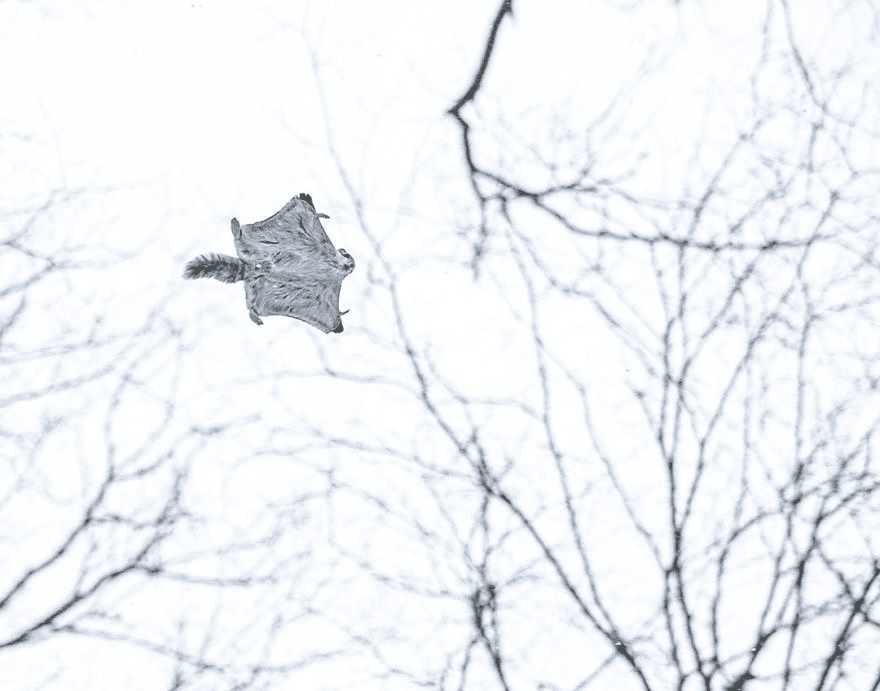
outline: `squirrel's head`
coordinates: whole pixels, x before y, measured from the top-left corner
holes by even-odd
[[[354,270],[355,266],[355,261],[351,255],[343,248],[339,248],[337,251],[340,260],[342,264],[342,267],[346,275],[350,273]]]

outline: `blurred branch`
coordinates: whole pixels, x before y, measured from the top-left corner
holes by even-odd
[[[497,35],[502,21],[506,15],[513,16],[513,0],[502,0],[492,24],[484,48],[480,64],[469,87],[461,97],[447,112],[455,118],[461,130],[462,145],[465,161],[468,167],[470,183],[475,195],[479,202],[481,216],[480,239],[474,248],[473,270],[476,276],[479,260],[483,252],[488,232],[486,228],[485,204],[488,200],[483,195],[477,183],[477,177],[481,172],[476,165],[473,158],[470,137],[470,125],[461,114],[462,108],[474,99],[481,86],[493,52]]]

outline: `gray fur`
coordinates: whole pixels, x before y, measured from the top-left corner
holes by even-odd
[[[224,255],[203,255],[186,264],[184,278],[210,277],[227,282],[244,281],[249,317],[257,324],[262,324],[261,316],[281,315],[301,320],[326,333],[343,331],[339,301],[342,280],[356,267],[353,258],[343,249],[337,250],[327,236],[308,195],[302,194],[290,201],[276,214],[260,223],[240,225],[236,218],[230,222],[238,259]]]
[[[244,279],[245,264],[237,258],[226,255],[212,253],[201,255],[187,263],[183,275],[184,279],[211,278],[228,283],[234,283]]]

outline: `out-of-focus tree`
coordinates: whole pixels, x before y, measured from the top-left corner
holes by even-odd
[[[372,287],[387,294],[395,335],[390,348],[406,356],[410,382],[384,381],[407,392],[428,419],[404,445],[343,442],[411,467],[429,494],[404,513],[434,569],[414,579],[412,561],[368,557],[351,545],[348,551],[386,588],[441,599],[458,591],[458,626],[470,626],[431,681],[443,688],[644,689],[877,688],[880,479],[874,449],[880,416],[880,274],[878,264],[878,13],[870,4],[805,7],[784,2],[722,10],[703,3],[683,3],[676,32],[661,25],[662,59],[650,52],[631,82],[594,114],[573,103],[544,100],[539,81],[504,66],[517,55],[519,68],[548,46],[517,43],[516,23],[537,21],[526,4],[501,2],[475,76],[448,112],[458,128],[463,170],[477,208],[458,236],[469,244],[473,297],[486,321],[438,317],[429,325],[406,296],[412,277],[362,210],[369,205],[339,163],[364,231],[376,250]],[[700,52],[713,45],[739,57],[734,66],[699,64]],[[403,509],[361,492],[387,520],[399,519]],[[335,362],[327,372],[354,381],[363,375]],[[388,334],[376,330],[374,342],[388,344]]]
[[[318,87],[313,95],[304,79],[277,97],[285,118],[315,105],[324,117],[327,142],[304,141],[301,128],[271,145],[336,163],[285,194],[309,191],[332,218],[327,233],[359,262],[341,294],[347,329],[338,339],[268,320],[259,330],[243,316],[241,286],[184,285],[177,275],[195,247],[183,246],[174,203],[146,225],[162,236],[131,241],[132,190],[58,192],[19,204],[4,198],[0,396],[0,676],[19,688],[736,689],[877,688],[877,470],[872,451],[878,413],[876,114],[877,19],[869,4],[849,3],[818,19],[791,3],[739,4],[727,11],[705,3],[592,3],[579,9],[504,1],[466,19],[491,39],[471,46],[477,79],[454,50],[377,80],[345,71],[395,44],[351,41],[315,8],[298,35],[281,21],[259,27],[261,42],[293,36],[309,46]],[[604,63],[598,45],[593,67],[547,59],[585,16],[591,21],[588,49],[605,30],[633,39]],[[431,55],[445,25],[436,21],[418,35]],[[414,136],[414,113],[434,123]],[[373,10],[353,2],[346,14]]]
[[[497,30],[512,6],[502,2],[473,85],[450,111],[460,129],[462,158],[480,212],[472,232],[472,267],[503,289],[516,328],[510,340],[532,351],[516,377],[531,382],[524,395],[487,402],[457,393],[452,399],[469,424],[446,427],[484,497],[478,524],[486,547],[475,566],[474,643],[492,663],[499,688],[518,688],[520,670],[532,666],[538,688],[878,688],[880,557],[877,527],[880,481],[874,449],[880,414],[880,278],[878,248],[877,10],[868,5],[837,7],[818,20],[806,6],[767,2],[764,15],[737,36],[751,69],[711,76],[722,84],[685,102],[699,111],[701,127],[686,132],[633,127],[648,109],[687,119],[684,104],[646,102],[656,77],[675,83],[669,71],[647,72],[593,121],[557,115],[555,103],[538,103],[528,114],[506,110],[511,100],[491,87],[492,68],[521,45],[498,54]],[[681,16],[682,24],[721,25],[731,17],[700,4]],[[502,439],[481,421],[503,415],[519,420],[522,438]],[[553,591],[552,604],[540,618],[525,616],[523,594]],[[446,385],[425,374],[420,396],[432,412]],[[553,670],[538,661],[557,645],[571,653]],[[418,348],[409,348],[414,368],[430,367]],[[581,654],[567,647],[580,637]]]
[[[3,688],[158,688],[172,680],[173,687],[247,688],[333,658],[337,647],[303,642],[288,649],[282,636],[285,620],[305,618],[321,584],[295,576],[312,549],[306,540],[293,537],[307,520],[306,506],[255,521],[242,506],[210,506],[200,489],[211,486],[211,461],[219,464],[217,439],[233,445],[236,431],[253,425],[254,417],[235,417],[231,406],[208,427],[190,424],[181,391],[187,349],[179,326],[167,312],[169,290],[151,307],[137,300],[123,276],[145,258],[142,248],[118,253],[84,238],[104,227],[101,208],[132,201],[120,191],[90,192],[61,190],[38,203],[6,198],[0,247],[2,326],[0,351],[0,650]]]

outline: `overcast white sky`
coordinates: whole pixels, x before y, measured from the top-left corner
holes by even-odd
[[[322,492],[321,473],[331,467],[350,483],[418,513],[432,501],[402,463],[311,447],[293,432],[313,431],[442,457],[441,435],[400,394],[294,374],[320,371],[318,354],[360,376],[412,376],[375,334],[392,333],[394,325],[373,241],[399,273],[400,303],[411,332],[443,374],[465,395],[532,400],[534,343],[515,339],[528,311],[512,260],[501,258],[475,283],[468,264],[470,247],[454,234],[478,218],[463,168],[459,132],[445,112],[471,83],[498,0],[331,2],[288,0],[193,2],[170,0],[85,0],[65,2],[0,0],[0,201],[7,235],[48,199],[72,198],[39,216],[31,246],[50,255],[62,249],[97,267],[34,288],[27,325],[14,341],[22,353],[85,336],[96,318],[99,335],[135,332],[154,308],[170,335],[144,346],[136,378],[144,396],[104,427],[109,390],[82,395],[83,422],[50,446],[41,476],[58,496],[59,515],[87,494],[89,464],[104,453],[105,433],[125,449],[160,428],[159,437],[232,420],[254,425],[193,453],[206,534],[251,536],[266,506],[309,488]],[[778,20],[768,48],[760,31],[772,2],[642,2],[521,0],[503,25],[482,94],[469,113],[510,136],[481,142],[483,156],[515,161],[518,148],[571,150],[572,167],[587,146],[602,152],[595,177],[634,170],[630,186],[646,199],[678,198],[722,159],[741,130],[756,117],[750,95],[760,90],[787,99],[791,80],[779,72],[779,85],[751,80],[763,51],[782,53]],[[336,340],[318,340],[306,325],[276,317],[257,330],[247,318],[242,287],[180,280],[183,263],[199,252],[233,252],[228,220],[253,222],[266,218],[299,192],[311,192],[330,238],[359,261],[341,289],[346,332]],[[595,314],[548,290],[541,319],[557,356],[594,388],[597,426],[617,426],[606,447],[648,508],[661,500],[648,493],[662,471],[643,467],[640,450],[650,444],[626,427],[641,412],[625,387],[631,362]],[[148,657],[135,655],[96,667],[88,661],[89,647],[57,647],[55,665],[44,671],[42,654],[0,657],[0,689],[73,688],[52,682],[55,670],[78,669],[81,689],[162,688]],[[872,24],[817,0],[795,15],[793,31],[817,65],[853,65],[860,75],[876,73],[880,65],[859,57],[858,41],[873,34]],[[600,492],[588,509],[600,564],[622,571],[609,587],[624,601],[640,581],[634,535],[617,532],[613,502]],[[30,540],[2,527],[0,549],[40,558],[57,537],[51,515],[7,504],[0,516],[20,516]],[[382,600],[385,625],[411,619],[412,640],[400,645],[401,660],[428,650],[448,610],[422,615],[418,602]],[[351,540],[382,563],[405,551],[361,510],[344,504],[326,510],[352,527]],[[569,615],[541,593],[525,607],[520,650],[542,650],[562,668],[583,640],[547,641],[527,626],[547,608],[562,621]],[[540,456],[531,428],[502,413],[480,420],[503,453]],[[570,389],[553,408],[561,447],[575,456],[589,446],[576,396]],[[538,250],[555,257],[559,273],[582,271],[585,257],[556,235]],[[14,387],[90,368],[89,357],[16,375]],[[619,278],[639,305],[655,300],[638,269],[623,264]],[[8,410],[0,421],[28,431],[52,412],[49,407]],[[526,467],[518,478],[523,496],[539,496],[551,484],[541,467]],[[455,582],[455,565],[414,556],[412,571]],[[743,168],[741,200],[734,185],[728,213],[764,182]],[[228,630],[247,630],[252,603],[235,601]],[[23,278],[30,268],[18,255],[0,257],[0,273]],[[376,603],[345,590],[353,600],[335,610],[361,615]],[[855,168],[877,157],[874,141],[849,151]],[[169,607],[170,598],[131,598],[133,608]],[[162,404],[173,396],[181,404],[172,422],[162,423]],[[361,200],[372,235],[361,232],[351,191]],[[783,151],[798,131],[779,126],[773,142]],[[317,688],[328,681],[319,672],[288,688]],[[632,214],[632,231],[650,229],[654,215]],[[644,330],[661,329],[659,310],[647,309]],[[853,92],[861,117],[878,104]],[[301,451],[302,467],[287,463],[286,444]],[[257,442],[273,450],[258,462],[249,455]],[[720,494],[731,478],[721,473],[710,480]],[[311,558],[327,557],[319,533]],[[336,576],[329,566],[309,583]],[[366,664],[345,673],[369,677]],[[839,165],[827,177],[849,174]]]

